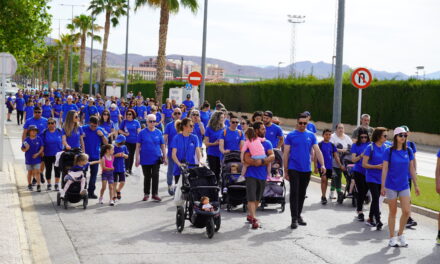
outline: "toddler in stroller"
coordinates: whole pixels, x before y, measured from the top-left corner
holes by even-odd
[[[286,203],[285,199],[286,191],[285,183],[283,177],[283,167],[282,152],[278,149],[274,149],[275,159],[272,163],[271,168],[271,174],[267,178],[266,184],[261,203],[261,209],[265,210],[263,209],[269,204],[281,204],[281,212],[284,212],[285,208],[285,203]]]
[[[239,181],[241,169],[242,169],[241,157],[241,153],[238,151],[232,151],[225,154],[222,161],[222,203],[226,204],[228,212],[234,207],[243,204],[243,211],[246,212],[246,186],[244,181]]]

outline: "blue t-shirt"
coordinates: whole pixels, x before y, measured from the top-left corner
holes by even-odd
[[[296,130],[288,134],[285,141],[285,145],[290,145],[290,151],[288,163],[288,169],[295,170],[301,172],[311,172],[311,150],[313,145],[317,144],[317,140],[315,134],[307,130],[303,132]]]
[[[98,111],[97,107],[92,105],[93,106],[85,106],[85,107],[83,111],[84,113],[85,123],[89,123],[89,121],[90,117],[97,114],[98,112]]]
[[[105,109],[104,105],[98,105],[96,106],[100,115],[102,115],[102,114]]]
[[[208,110],[209,111],[204,112],[206,111],[200,111],[200,116],[201,120],[205,127],[206,128],[208,126],[209,120],[211,116],[211,112]]]
[[[198,137],[199,143],[199,147],[202,147],[203,141],[203,135],[202,135],[199,123],[195,123],[194,126],[192,134],[196,135]]]
[[[279,137],[283,137],[283,132],[280,126],[276,125],[277,124],[273,124],[270,126],[266,126],[266,131],[265,138],[271,142],[273,147],[276,148],[278,145],[279,141]]]
[[[311,122],[309,122],[306,127],[306,129],[313,133],[316,133],[317,131],[315,125]]]
[[[230,125],[230,120],[229,119],[225,119],[224,124],[225,122],[225,128],[228,128]]]
[[[122,157],[115,157],[114,160],[113,164],[114,166],[114,172],[118,173],[125,172],[125,159]],[[119,146],[114,145],[114,154],[123,153],[127,155],[129,154],[126,146],[125,145]]]
[[[64,128],[62,131],[63,133],[66,137],[67,144],[72,148],[80,148],[81,146],[80,141],[80,137],[84,134],[82,129],[81,127],[77,127],[79,128],[75,131],[76,130],[72,130],[70,137],[66,135]]]
[[[326,168],[332,168],[333,157],[337,150],[333,143],[329,142],[325,142],[323,141],[318,144],[323,155],[324,160],[324,164]],[[318,168],[321,168],[321,165],[318,160]]]
[[[46,131],[43,132],[41,136],[44,146],[44,155],[47,156],[54,156],[63,149],[62,140],[62,133],[61,129],[57,129],[56,128],[54,132],[50,132],[47,128]]]
[[[24,111],[25,103],[25,102],[24,98],[17,98],[15,102],[16,106],[16,109],[19,111]]]
[[[194,106],[194,102],[191,100],[184,100],[182,103],[186,106],[187,110],[191,110]]]
[[[224,139],[224,148],[225,150],[236,151],[240,151],[240,143],[245,140],[244,133],[241,131],[237,129],[233,131],[228,128],[226,128],[222,133],[220,139]]]
[[[63,121],[64,122],[67,116],[67,113],[72,110],[78,111],[78,109],[77,105],[73,104],[70,104],[66,103],[62,105],[63,117],[62,115]]]
[[[11,96],[8,96],[8,97],[5,104],[6,104],[7,108],[12,109],[13,109],[14,102],[13,101]]]
[[[145,120],[145,112],[147,112],[147,107],[144,105],[140,105],[142,106],[135,106],[134,109],[136,113],[138,119]]]
[[[205,131],[205,138],[206,136],[209,140],[209,143],[213,143],[218,140],[219,140],[223,132],[223,129],[218,129],[220,130],[215,131],[210,127],[208,126]],[[218,157],[220,157],[223,155],[222,154],[219,149],[219,145],[214,145],[216,146],[211,146],[207,147],[207,155]]]
[[[168,109],[164,108],[163,111],[163,112],[165,116],[165,118],[172,118],[172,115],[174,111],[173,109]]]
[[[159,160],[163,155],[161,149],[161,145],[164,144],[164,139],[161,131],[155,128],[152,132],[148,128],[144,128],[138,135],[137,141],[140,145],[140,165],[152,165],[157,164]]]
[[[40,108],[42,108],[42,115],[45,119],[46,118],[52,117],[52,106],[50,105],[44,105]]]
[[[24,112],[26,113],[26,120],[33,117],[34,106],[27,106],[24,108]]]
[[[62,109],[62,104],[54,104],[53,107],[54,113],[54,117],[58,118],[60,117],[60,113]]]
[[[246,171],[246,177],[250,177],[255,178],[261,180],[266,180],[267,178],[267,166],[257,166],[259,167],[253,166],[249,166]],[[272,150],[273,148],[271,143],[269,143],[271,142],[267,140],[263,142],[262,143],[266,153],[266,155],[268,150]]]
[[[48,125],[48,121],[46,118],[42,117],[38,119],[35,118],[31,116],[31,118],[27,119],[23,127],[24,129],[28,129],[30,127],[28,126],[35,125],[38,129],[38,135],[40,136],[42,132],[46,129]]]
[[[385,183],[385,188],[390,189],[396,191],[400,191],[404,190],[409,189],[409,184],[407,175],[410,174],[410,161],[414,159],[414,154],[411,148],[409,148],[406,150],[394,150],[391,148],[387,148],[383,155],[383,161],[389,161],[388,171]],[[391,161],[390,158],[390,151],[391,153]]]
[[[119,123],[119,117],[120,113],[118,108],[114,109],[116,110],[109,110],[110,114],[110,118],[113,123]]]
[[[123,120],[125,118],[125,114],[127,109],[127,107],[121,106],[119,106],[119,111],[122,116]]]
[[[22,148],[24,147],[24,142],[25,142],[29,145],[29,149],[25,153],[25,164],[28,165],[40,164],[41,162],[41,156],[36,157],[38,158],[33,158],[32,156],[40,151],[41,147],[43,147],[43,142],[39,136],[37,136],[34,140],[29,137],[26,138],[23,143]]]
[[[358,156],[362,154],[370,143],[361,143],[360,145],[354,144],[351,148],[351,153],[356,154],[356,156]],[[366,172],[366,169],[362,167],[362,157],[360,160],[356,162],[353,168],[353,171],[360,173],[365,176]]]
[[[137,130],[140,128],[141,128],[139,121],[135,120],[130,121],[126,120],[122,121],[119,127],[119,129],[129,133],[128,137],[127,135],[126,138],[126,142],[128,143],[135,144],[137,141],[138,134]]]
[[[177,134],[177,132],[175,126],[175,121],[172,121],[166,125],[164,135],[165,133],[168,137],[167,141],[168,147],[168,157],[170,157],[171,159],[172,151],[171,153],[172,148],[171,146],[174,138]]]
[[[182,134],[177,134],[173,139],[172,143],[171,144],[171,149],[177,149],[177,153],[176,154],[177,157],[180,162],[185,162],[189,164],[196,164],[196,149],[199,145],[198,139],[196,135],[191,134],[187,137],[186,137]],[[174,175],[180,175],[180,168],[175,163],[174,170]]]
[[[114,127],[113,122],[110,120],[109,122],[105,122],[99,125],[99,127],[103,129],[107,135],[108,134],[112,132],[111,131]]]
[[[160,123],[162,119],[162,114],[159,112],[158,112],[154,115],[156,115],[156,124],[157,122],[156,128],[160,129],[161,131],[162,127],[162,124]]]
[[[30,95],[26,94],[24,94],[23,97],[24,98],[26,103],[27,103],[30,97]]]
[[[369,158],[368,164],[373,165],[378,165],[383,163],[383,156],[385,151],[387,147],[386,147],[384,143],[381,147],[379,147],[374,143],[372,143],[367,146],[365,150],[364,157],[366,156],[370,157],[370,156],[372,149],[372,145],[374,149],[373,154],[370,159]],[[382,172],[382,170],[378,169],[366,169],[366,182],[370,182],[378,184],[381,184]]]
[[[84,138],[85,152],[89,155],[89,159],[92,160],[97,160],[100,158],[100,154],[102,141],[102,137],[101,137],[97,135],[97,131],[99,130],[104,134],[104,138],[106,133],[101,127],[97,127],[97,129],[96,130],[92,130],[89,125],[85,125],[81,127],[84,134]]]

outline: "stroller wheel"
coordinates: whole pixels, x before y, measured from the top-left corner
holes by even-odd
[[[83,201],[83,209],[85,210],[87,208],[88,202],[88,196],[84,196]]]
[[[215,230],[214,217],[209,217],[211,218],[208,218],[206,226],[206,234],[209,239],[210,239],[214,236]]]
[[[68,207],[68,200],[65,198],[63,199],[64,203],[64,207],[67,211]]]
[[[284,201],[281,205],[281,212],[282,214],[285,210],[285,203]]]
[[[60,206],[61,204],[61,197],[59,191],[57,194],[57,206]]]
[[[233,207],[229,204],[227,204],[227,211],[230,212],[232,208]]]
[[[177,230],[179,233],[183,231],[185,222],[184,208],[180,206],[177,207],[176,218],[176,224]]]
[[[219,215],[216,217],[214,217],[215,231],[216,232],[218,232],[220,228],[221,224],[221,216]]]

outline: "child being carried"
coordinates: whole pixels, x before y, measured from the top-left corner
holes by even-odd
[[[248,166],[243,162],[244,160],[244,154],[248,149],[250,153],[252,158],[256,160],[260,159],[264,159],[268,156],[265,153],[264,145],[263,147],[262,143],[267,139],[259,137],[258,137],[255,130],[251,127],[250,127],[246,130],[245,137],[246,135],[246,140],[242,148],[241,153],[241,158],[243,165],[242,172],[241,170],[241,175],[238,179],[237,182],[241,182],[245,180],[245,176],[246,172]],[[271,166],[269,164],[267,167],[267,176],[270,177]]]

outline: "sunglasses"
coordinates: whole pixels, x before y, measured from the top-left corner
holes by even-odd
[[[177,112],[175,112],[174,115],[181,115],[181,113]]]
[[[154,120],[148,120],[148,123],[156,123],[156,121]]]
[[[307,122],[298,122],[299,125],[307,125],[309,123]]]
[[[368,136],[362,136],[359,138],[364,139],[368,139]]]
[[[128,113],[127,116],[132,116],[132,114],[130,113]]]
[[[35,111],[34,114],[41,114],[43,112],[39,111]]]
[[[48,122],[49,125],[51,125],[55,124],[55,122]]]
[[[229,123],[234,124],[239,124],[239,122],[237,121],[232,121]]]
[[[242,122],[241,125],[246,125],[247,123],[246,122]]]
[[[397,137],[401,137],[402,139],[402,137],[406,138],[409,136],[406,134],[401,133],[397,135],[399,136]]]
[[[105,114],[107,113],[103,114],[103,116],[108,116],[110,114]]]
[[[192,114],[192,116],[199,116],[199,114]]]

